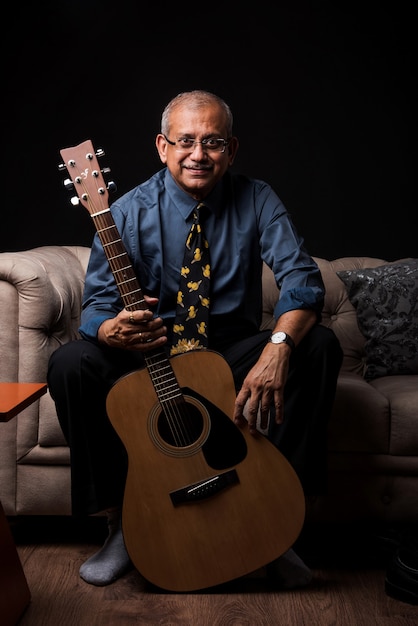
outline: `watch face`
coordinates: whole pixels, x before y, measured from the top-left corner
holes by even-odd
[[[271,338],[271,341],[274,343],[280,343],[285,342],[286,338],[286,336],[284,332],[280,331],[275,333],[274,333]]]

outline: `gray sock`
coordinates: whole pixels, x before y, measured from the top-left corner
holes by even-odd
[[[266,572],[270,581],[275,587],[283,589],[290,589],[304,587],[311,583],[313,576],[311,571],[297,554],[291,549],[290,549],[276,560],[266,566]]]
[[[79,572],[81,578],[87,583],[98,586],[104,586],[113,582],[123,575],[131,567],[131,562],[125,547],[122,531],[120,512],[113,511],[108,514],[108,525],[109,533],[102,548],[81,565]]]

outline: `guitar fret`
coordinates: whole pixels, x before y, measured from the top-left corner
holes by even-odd
[[[155,370],[151,370],[150,374],[154,376],[155,379],[158,376],[159,379],[163,380],[165,384],[169,382],[171,380],[175,380],[172,371],[170,370],[165,373],[159,373]]]
[[[121,239],[120,238],[109,242],[103,242],[102,240],[102,245],[105,247],[110,246],[114,244],[120,243],[121,241]],[[122,253],[125,254],[127,253]]]
[[[161,373],[164,369],[168,371],[167,372],[166,375],[171,374],[171,368],[167,364],[160,368],[155,368],[149,371],[153,373],[152,374],[161,376],[162,375]]]
[[[130,297],[130,298],[135,294],[139,293],[140,291],[139,287],[138,289],[134,290],[135,291],[128,292],[121,294],[124,297]],[[118,285],[119,287],[119,284]]]
[[[117,259],[123,256],[126,256],[126,252],[123,253],[119,254],[118,254],[112,257],[113,256],[109,256],[108,259],[109,262]]]
[[[114,272],[118,273],[121,272],[129,270],[133,273],[132,271],[132,267],[130,266],[124,266],[120,268],[115,268]]]
[[[108,207],[100,211],[95,212],[90,214],[92,218],[96,218],[97,217],[105,214],[110,212],[110,208]]]
[[[100,235],[100,233],[104,233],[107,230],[115,230],[117,233],[117,231],[114,224],[111,224],[103,228],[96,228],[97,231]]]
[[[169,388],[170,386],[173,387],[176,383],[176,382],[171,375],[166,381],[159,381],[161,382],[156,381],[156,386],[161,387],[165,386],[163,387]],[[171,383],[169,382],[172,381]]]
[[[167,402],[174,399],[182,396],[182,394],[180,390],[179,391],[178,389],[176,393],[169,394],[171,393],[163,394],[158,394],[159,401],[162,403]]]
[[[134,276],[123,281],[118,281],[118,286],[122,286],[127,284],[133,281],[136,282],[136,280]]]

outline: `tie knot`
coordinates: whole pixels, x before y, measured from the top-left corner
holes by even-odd
[[[207,206],[203,203],[199,203],[194,210],[194,222],[197,223],[202,223],[205,219],[207,216],[208,210]]]

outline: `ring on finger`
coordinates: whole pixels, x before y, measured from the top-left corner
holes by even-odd
[[[135,321],[132,313],[130,313],[129,317],[129,321],[132,325],[134,322]]]

